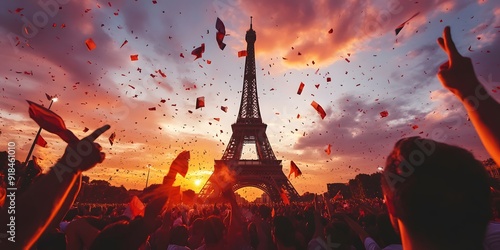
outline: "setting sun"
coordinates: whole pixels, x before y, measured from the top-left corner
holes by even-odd
[[[201,180],[200,179],[196,179],[194,182],[195,186],[199,186],[201,184]]]

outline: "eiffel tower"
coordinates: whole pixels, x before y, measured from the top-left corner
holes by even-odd
[[[200,192],[198,197],[202,200],[217,200],[221,195],[221,191],[229,185],[233,185],[231,190],[235,191],[244,187],[255,187],[265,192],[273,202],[280,202],[283,195],[287,195],[288,199],[292,201],[299,199],[299,195],[282,170],[281,160],[277,159],[272,149],[266,134],[267,125],[262,122],[258,99],[256,76],[255,55],[254,45],[256,40],[256,33],[252,28],[252,21],[250,21],[250,29],[246,32],[247,52],[245,64],[243,87],[240,107],[238,117],[236,123],[232,124],[232,129],[233,133],[224,153],[221,160],[215,160],[214,172],[208,180]],[[258,159],[241,159],[244,145],[250,144],[255,145],[255,151]]]

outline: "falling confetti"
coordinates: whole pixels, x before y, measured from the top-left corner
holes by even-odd
[[[196,101],[196,109],[198,109],[204,107],[205,107],[205,98],[203,97],[198,97]]]
[[[96,48],[96,45],[92,38],[90,38],[86,40],[85,43],[87,47],[88,50],[90,51]]]
[[[313,107],[318,113],[321,117],[323,120],[326,116],[326,113],[322,107],[317,102],[313,101],[312,100],[311,106],[313,106]]]
[[[384,118],[388,116],[389,115],[388,111],[384,111],[380,112],[381,119],[382,118]]]
[[[113,146],[116,135],[115,132],[113,132],[108,139],[110,143],[111,146]]]
[[[305,85],[303,82],[301,82],[298,89],[297,94],[300,95],[301,95],[302,92]]]
[[[138,59],[138,54],[132,54],[134,55],[130,55],[131,62],[132,61],[137,61]]]

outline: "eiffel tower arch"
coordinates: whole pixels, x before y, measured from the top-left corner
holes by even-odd
[[[245,39],[247,43],[247,54],[245,63],[243,87],[239,112],[236,123],[232,124],[232,135],[228,144],[220,160],[215,160],[214,172],[201,190],[198,197],[202,200],[217,200],[221,195],[221,191],[229,185],[232,185],[232,190],[235,191],[244,187],[255,187],[265,192],[273,202],[280,202],[283,195],[287,195],[288,199],[292,201],[298,200],[299,195],[282,170],[281,160],[277,160],[267,136],[266,131],[267,125],[262,121],[258,99],[255,59],[255,51],[254,46],[256,39],[256,33],[252,27],[252,22],[250,22],[250,28],[246,33]],[[242,154],[244,146],[249,144],[255,145],[256,159],[242,159]]]

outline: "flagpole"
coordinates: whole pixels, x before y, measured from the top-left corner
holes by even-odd
[[[38,138],[40,135],[42,128],[40,127],[36,135],[29,151],[25,161],[24,164],[26,166],[33,151]],[[53,97],[51,100],[51,101],[48,108],[50,110],[51,107],[53,103],[57,101],[58,99],[57,97]]]
[[[146,182],[146,187],[145,188],[149,187],[148,186],[148,182],[151,166],[151,164],[148,164],[148,172]]]

